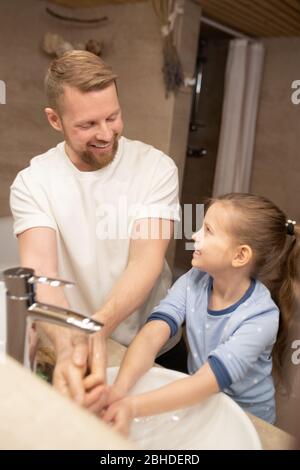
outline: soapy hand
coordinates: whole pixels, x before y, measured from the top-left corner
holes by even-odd
[[[120,386],[118,383],[114,383],[114,384],[108,387],[108,392],[106,404],[106,407],[110,406],[110,405],[116,401],[120,400],[126,397],[128,391]]]
[[[53,377],[53,384],[60,392],[69,397],[74,399],[77,403],[86,407],[91,411],[97,413],[103,407],[107,400],[106,373],[106,345],[103,336],[99,333],[89,336],[77,332],[73,332],[68,335],[68,340],[57,348],[57,360]]]
[[[53,385],[64,395],[74,399],[77,403],[82,404],[84,399],[85,391],[83,383],[83,379],[87,370],[88,346],[86,335],[77,332],[75,333],[71,333],[65,336],[63,342],[59,342],[57,345],[56,352],[57,357],[53,377]]]
[[[104,337],[100,332],[89,337],[89,355],[88,359],[89,367],[89,374],[84,378],[83,383],[85,391],[85,395],[83,405],[92,412],[98,414],[107,403],[108,395],[108,387],[106,384],[106,363],[107,365],[106,341]]]
[[[112,425],[114,429],[121,433],[125,436],[129,435],[131,421],[134,419],[135,415],[134,406],[134,402],[132,397],[125,397],[124,399],[118,400],[113,403],[102,413],[102,417],[103,421],[107,423]]]

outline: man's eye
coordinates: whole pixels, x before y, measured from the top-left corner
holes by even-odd
[[[92,122],[85,124],[78,126],[82,129],[88,129],[90,128],[95,124]]]

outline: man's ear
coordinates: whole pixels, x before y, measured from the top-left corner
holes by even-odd
[[[53,109],[49,107],[46,107],[45,110],[46,115],[49,122],[52,127],[56,130],[62,132],[62,123],[60,117],[57,112]]]
[[[232,266],[235,267],[243,267],[250,263],[253,257],[253,253],[251,247],[248,245],[240,245],[236,250],[236,251],[232,260]]]

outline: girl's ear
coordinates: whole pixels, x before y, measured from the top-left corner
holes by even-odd
[[[251,247],[248,245],[239,245],[232,260],[232,266],[235,267],[243,267],[250,263],[251,259],[252,261],[253,253]]]

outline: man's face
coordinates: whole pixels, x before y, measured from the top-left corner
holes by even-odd
[[[61,98],[60,109],[60,114],[58,120],[58,124],[65,137],[66,145],[66,152],[73,163],[80,171],[92,171],[100,169],[108,165],[113,160],[118,148],[118,140],[122,133],[123,129],[123,124],[120,107],[116,90],[115,84],[113,83],[106,88],[101,90],[86,92],[82,92],[76,88],[68,86],[64,86],[64,94]]]

